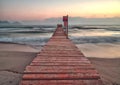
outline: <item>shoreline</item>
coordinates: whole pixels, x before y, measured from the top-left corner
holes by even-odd
[[[89,57],[102,58],[109,58],[107,59],[112,58],[120,58],[120,51],[119,53],[120,49],[120,43],[99,43],[95,44],[91,43],[87,44],[86,43],[84,44],[80,44],[76,45],[81,51],[85,56],[91,58]]]
[[[2,84],[3,85],[18,85],[22,77],[22,74],[26,66],[31,63],[31,61],[35,58],[37,54],[40,50],[39,51],[40,47],[39,49],[35,49],[34,47],[27,45],[12,43],[1,43],[0,41],[0,48],[3,48],[1,49],[0,50],[0,85]],[[104,58],[88,57],[86,56],[91,62],[93,64],[100,74],[104,84],[107,85],[119,85],[120,83],[119,78],[120,80],[120,66],[119,68],[120,64],[120,58]],[[85,55],[85,51],[89,51],[89,50],[85,48],[84,51],[84,53]],[[80,47],[80,49],[84,49],[82,48]]]

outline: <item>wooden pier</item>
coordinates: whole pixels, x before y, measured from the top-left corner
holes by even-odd
[[[31,64],[27,66],[24,72],[24,74],[20,83],[20,85],[103,85],[101,80],[100,77],[100,76],[96,70],[91,63],[83,54],[67,37],[62,27],[58,27],[51,38],[50,39],[47,44],[43,47],[41,51],[35,58],[31,63]]]

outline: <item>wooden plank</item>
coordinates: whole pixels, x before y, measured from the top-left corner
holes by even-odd
[[[89,61],[35,61],[35,60],[31,62],[35,63],[33,62],[45,63],[71,63],[82,64],[80,63],[87,64],[91,64],[91,62]]]
[[[23,85],[103,85],[101,80],[24,80],[20,83]]]
[[[41,53],[45,53],[43,54],[48,53],[57,54],[61,53],[66,54],[80,54],[80,55],[82,54],[78,51],[67,51],[61,50],[63,51],[41,51]]]
[[[77,54],[73,55],[74,54],[69,55],[71,54],[64,54],[66,53],[62,54],[61,53],[57,54],[53,54],[45,53],[47,54],[41,53],[36,56],[52,56],[65,57],[83,57],[82,53],[81,55]]]
[[[94,70],[96,69],[91,66],[92,67],[85,66],[87,67],[83,66],[78,66],[80,67],[76,66],[27,66],[25,71],[28,72],[34,71],[39,72],[47,71],[47,72],[51,71],[55,72],[58,71],[62,71],[66,70],[66,71],[68,70],[72,71],[73,70],[76,72],[80,70]],[[57,67],[59,68],[56,68]]]
[[[72,59],[75,60],[80,60],[84,61],[85,60],[89,60],[87,58],[83,57],[56,57],[58,56],[54,57],[44,56],[39,56],[34,59],[35,60],[49,59],[56,59],[60,60],[58,59],[67,60],[65,59],[72,60]]]
[[[23,76],[23,80],[54,80],[52,79],[59,80],[67,80],[65,79],[69,80],[73,80],[71,79],[76,80],[74,79],[79,80],[77,79],[84,80],[91,80],[95,79],[93,80],[97,79],[95,80],[100,79],[99,74],[93,73],[82,73],[84,74],[78,73],[69,73],[71,74],[65,73],[67,74],[24,74]]]
[[[52,73],[56,74],[67,73],[77,73],[86,74],[84,73],[92,74],[90,73],[94,74],[92,73],[98,74],[98,72],[94,69],[76,69],[78,70],[74,69],[63,69],[57,70],[59,69],[50,70],[52,69],[47,70],[43,69],[42,70],[36,69],[32,70],[34,69],[26,69],[24,72],[24,74],[51,74],[49,73],[53,74]]]
[[[36,59],[38,58],[34,59],[34,61],[47,61],[45,62],[50,61],[87,61],[90,62],[88,60],[84,60],[76,59],[68,59],[70,58],[64,59],[53,59],[47,58],[46,60],[43,56],[42,59],[38,59],[40,58]]]
[[[68,66],[66,65],[70,66],[69,65],[73,66],[78,65],[86,65],[87,64],[87,65],[91,63],[82,63],[80,62],[81,63],[77,62],[71,62],[73,63],[69,62],[33,62],[29,65],[59,65],[57,66],[61,65]]]

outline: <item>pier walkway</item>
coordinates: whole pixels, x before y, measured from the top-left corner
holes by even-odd
[[[35,58],[31,63],[31,64],[27,66],[24,72],[24,74],[20,83],[20,85],[103,85],[101,80],[100,77],[100,76],[89,60],[85,57],[81,51],[67,38],[65,33],[61,27],[58,27],[51,38],[50,39],[47,44],[43,47],[41,51]]]

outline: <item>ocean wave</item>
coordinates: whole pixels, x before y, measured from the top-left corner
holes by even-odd
[[[0,38],[0,42],[4,42],[17,43],[22,44],[35,45],[44,45],[49,39],[49,37],[45,37],[41,38],[40,36],[40,38],[36,38],[24,37],[21,37],[17,38]]]
[[[37,26],[27,27],[22,26],[24,27],[6,28],[0,28],[0,42],[7,42],[16,43],[32,45],[43,45],[48,41],[51,36],[51,35],[55,30],[57,28],[53,27],[48,27],[47,26],[45,27],[39,26],[41,27]],[[79,27],[81,26],[74,26],[72,29],[72,25],[69,30],[69,35],[70,35],[69,37],[73,42],[77,44],[92,43],[109,43],[120,42],[120,31],[119,26],[116,28],[115,29],[112,25],[111,27],[105,26],[101,27],[101,28],[96,26],[92,27],[94,26],[85,26]]]
[[[101,37],[97,36],[99,37],[69,37],[72,41],[73,43],[78,44],[93,43],[115,43],[120,42],[120,37]],[[33,45],[37,45],[42,46],[46,44],[44,43],[47,43],[49,41],[50,37],[45,37],[41,38],[43,37],[36,38],[32,38],[28,37],[29,38],[23,37],[19,37],[21,38],[0,38],[0,42],[6,42],[15,43],[24,44]]]
[[[0,33],[47,33],[54,32],[55,28],[40,28],[34,27],[32,28],[0,28]]]
[[[94,36],[90,37],[86,36],[88,37],[70,37],[70,38],[75,44],[79,44],[90,43],[115,43],[120,42],[120,37],[106,36],[103,37],[102,35],[102,37],[98,36],[92,37]]]

